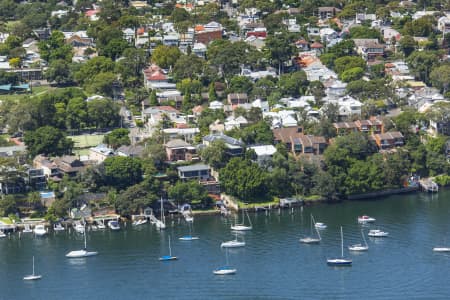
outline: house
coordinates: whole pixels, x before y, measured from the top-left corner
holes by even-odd
[[[370,120],[358,120],[354,122],[360,132],[367,133],[375,134],[379,134],[384,132],[384,126],[382,121],[378,119],[372,119]]]
[[[260,37],[250,36],[243,40],[248,44],[254,47],[258,50],[262,50],[265,46],[265,39]]]
[[[209,126],[209,130],[210,134],[222,134],[225,130],[225,126],[220,120],[216,120],[211,124]]]
[[[207,48],[205,44],[201,43],[194,43],[193,47],[192,48],[192,53],[196,55],[201,58],[206,58],[206,54]]]
[[[158,66],[153,64],[146,69],[143,70],[144,80],[144,85],[147,89],[158,90],[176,90],[176,84],[172,83],[169,83],[169,77],[165,71]]]
[[[214,21],[204,25],[198,25],[194,27],[195,33],[194,37],[196,43],[202,43],[206,45],[210,43],[211,41],[215,40],[222,39],[223,31],[222,25]]]
[[[449,15],[443,16],[438,19],[438,23],[437,26],[438,30],[442,32],[444,34],[450,33],[450,13]]]
[[[384,46],[379,43],[377,39],[353,39],[353,40],[355,44],[357,53],[363,57],[366,61],[371,61],[380,56],[384,56]]]
[[[269,110],[269,105],[268,101],[263,101],[260,99],[255,99],[251,104],[251,106],[255,108],[259,108],[261,111],[262,112],[268,112]]]
[[[179,33],[172,32],[174,33],[169,33],[165,35],[164,34],[162,38],[163,42],[163,45],[170,46],[178,47],[179,46],[180,38],[178,34]]]
[[[154,106],[146,108],[142,112],[142,119],[144,120],[148,120],[148,125],[151,127],[158,125],[160,122],[164,120],[164,118],[168,118],[171,122],[175,122],[181,114],[179,111],[174,108],[170,106]]]
[[[247,38],[251,36],[262,38],[266,38],[267,36],[267,29],[264,27],[257,27],[250,31],[247,31],[246,36]]]
[[[244,127],[249,124],[246,118],[242,116],[236,117],[236,118],[233,116],[229,116],[224,123],[225,129],[225,131],[229,131],[236,128],[237,129]]]
[[[227,101],[229,105],[236,105],[248,103],[248,97],[246,93],[232,93],[227,95]]]
[[[258,146],[252,146],[248,147],[249,150],[253,150],[256,155],[255,162],[259,164],[257,165],[264,166],[268,164],[268,163],[272,161],[273,156],[277,150],[276,149],[273,145],[260,145]]]
[[[130,28],[126,28],[122,30],[123,34],[123,39],[127,41],[127,42],[131,44],[134,43],[136,33],[134,29]]]
[[[12,157],[20,155],[25,155],[26,150],[26,146],[20,145],[13,145],[15,146],[10,146],[0,147],[0,157]]]
[[[300,39],[295,42],[295,45],[299,51],[308,51],[309,49],[309,42],[304,39]]]
[[[123,145],[117,149],[116,153],[118,156],[133,157],[141,157],[143,156],[144,146],[140,145]]]
[[[60,175],[60,173],[57,165],[49,158],[42,155],[37,155],[33,160],[33,167],[36,169],[42,169],[45,176],[48,178],[56,177]]]
[[[401,132],[397,131],[393,131],[391,132],[390,132],[378,134],[373,135],[374,138],[377,145],[380,150],[384,150],[393,148],[399,146],[403,146],[404,144],[404,138]]]
[[[339,122],[337,123],[333,123],[333,125],[336,130],[337,135],[340,136],[348,134],[352,132],[357,132],[358,130],[358,126],[354,123],[356,122]]]
[[[218,101],[211,101],[209,105],[209,109],[214,110],[223,110],[224,106],[224,104],[222,102]]]
[[[26,174],[25,181],[28,187],[32,188],[34,190],[41,190],[45,189],[47,181],[46,182],[46,177],[42,168],[30,168],[26,170]]]
[[[244,143],[238,140],[223,134],[211,134],[203,137],[203,145],[208,146],[212,143],[216,141],[221,141],[225,144],[226,150],[226,154],[232,157],[242,155],[244,151]]]
[[[323,20],[324,19],[329,19],[334,18],[337,14],[341,12],[341,9],[334,7],[319,7],[318,10],[318,17]]]
[[[314,51],[316,56],[320,56],[322,54],[324,46],[320,43],[319,42],[315,42],[310,45],[311,51]]]
[[[103,162],[106,158],[114,156],[114,150],[110,148],[103,144],[101,144],[96,146],[89,149],[89,159],[90,159],[99,163]]]
[[[301,135],[301,136],[291,139],[291,144],[292,146],[291,151],[296,154],[305,154],[322,155],[327,145],[326,139],[324,137],[320,136],[305,135]]]
[[[281,143],[285,144],[288,150],[294,149],[293,148],[293,140],[294,140],[302,136],[303,136],[303,127],[297,126],[295,127],[281,128],[277,128],[272,130],[274,137],[274,143],[276,144]]]
[[[176,162],[177,161],[192,161],[194,157],[197,149],[190,144],[180,139],[174,139],[172,140],[171,140],[165,144],[165,148],[167,156],[167,160],[170,161]]]
[[[200,133],[200,132],[199,128],[194,127],[196,128],[169,128],[163,129],[164,138],[165,136],[169,139],[183,138],[183,140],[188,141],[193,141],[196,135]]]
[[[83,173],[92,162],[84,162],[80,160],[77,156],[72,156],[66,155],[61,157],[57,157],[53,160],[57,167],[60,174],[64,176],[64,175],[68,175],[70,177],[76,176],[79,173]]]
[[[12,194],[21,193],[26,191],[26,184],[22,172],[15,168],[2,166],[0,168],[1,169],[0,184],[0,194]]]
[[[200,180],[207,180],[211,178],[211,171],[209,166],[204,164],[193,164],[195,165],[183,166],[177,167],[178,173],[179,178],[183,180],[193,180],[191,179]]]

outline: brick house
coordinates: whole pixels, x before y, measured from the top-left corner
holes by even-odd
[[[402,134],[398,131],[393,131],[391,132],[384,133],[380,134],[377,134],[373,135],[373,137],[377,146],[380,150],[390,149],[399,146],[403,146],[404,144],[404,138]]]

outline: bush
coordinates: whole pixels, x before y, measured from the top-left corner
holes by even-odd
[[[450,185],[450,176],[448,175],[439,175],[434,178],[434,181],[440,186],[446,186]]]

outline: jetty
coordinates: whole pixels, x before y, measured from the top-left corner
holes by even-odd
[[[430,178],[423,178],[425,179],[420,179],[419,182],[420,185],[423,190],[429,192],[438,192],[439,190],[438,184],[435,182]]]

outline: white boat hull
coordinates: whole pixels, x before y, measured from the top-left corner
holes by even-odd
[[[327,225],[326,225],[322,223],[316,223],[315,226],[316,229],[320,229],[322,230],[327,228]]]
[[[229,241],[221,243],[221,247],[224,248],[232,248],[243,247],[245,246],[245,242],[233,241]]]
[[[368,251],[369,247],[368,246],[364,246],[359,244],[355,245],[353,245],[348,247],[349,250],[352,251]]]
[[[72,251],[67,254],[66,255],[67,258],[81,258],[93,256],[98,255],[98,252],[92,251],[91,252],[84,250],[74,250],[76,251]]]
[[[390,234],[387,232],[385,232],[377,230],[371,230],[370,232],[369,230],[368,236],[373,237],[386,237]]]
[[[336,258],[334,259],[327,259],[327,264],[331,266],[351,266],[352,264],[352,260],[350,259],[340,258]]]
[[[367,223],[372,223],[376,221],[376,219],[371,217],[366,216],[364,217],[358,217],[358,223],[364,224]]]
[[[225,269],[220,268],[215,270],[212,272],[216,275],[231,275],[236,273],[237,271],[236,269],[228,268],[223,268]]]
[[[252,227],[251,226],[239,225],[233,225],[232,227],[231,225],[231,230],[238,231],[247,231],[252,230]]]
[[[45,231],[38,230],[33,232],[35,233],[34,234],[37,236],[44,236],[48,233],[44,230]]]
[[[184,241],[199,240],[199,237],[191,236],[183,236],[185,237],[181,237],[178,239]]]
[[[434,247],[433,250],[435,252],[450,252],[450,247]]]
[[[29,281],[34,280],[38,280],[42,278],[42,276],[40,275],[28,275],[24,277],[23,280]]]
[[[316,244],[320,243],[321,240],[317,238],[305,237],[307,238],[302,238],[299,240],[301,243],[310,244]]]

